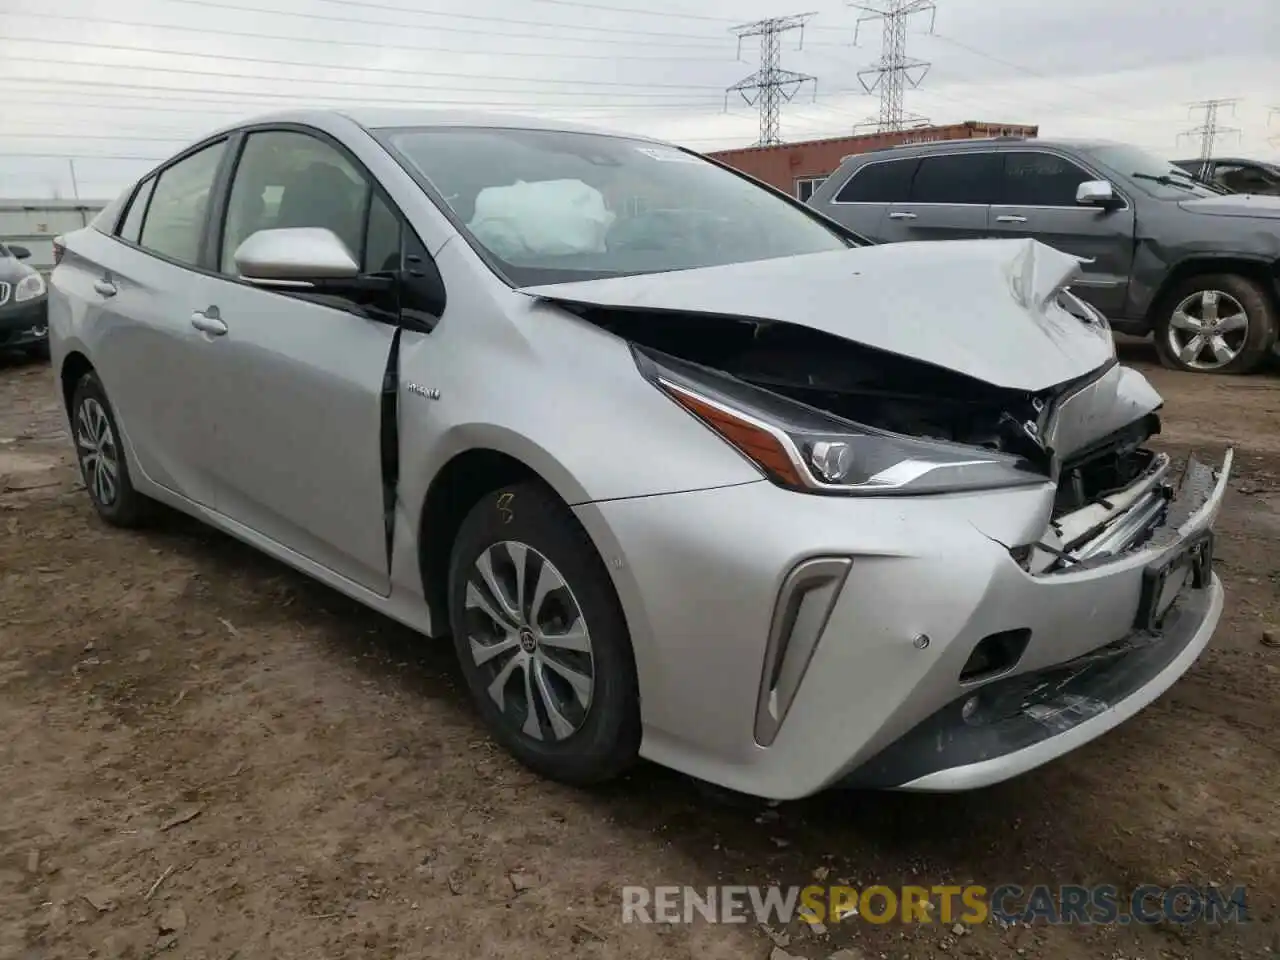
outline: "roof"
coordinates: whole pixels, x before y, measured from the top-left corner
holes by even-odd
[[[403,127],[431,128],[436,127],[511,128],[620,136],[652,142],[660,142],[649,137],[582,125],[557,119],[471,110],[416,108],[358,108],[290,110],[256,116],[227,125],[217,132],[237,129],[248,125],[267,122],[313,123],[320,118],[344,118],[370,130]]]

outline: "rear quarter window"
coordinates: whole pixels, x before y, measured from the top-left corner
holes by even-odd
[[[919,158],[905,158],[897,160],[874,161],[857,169],[850,180],[842,186],[833,200],[838,203],[887,203],[902,202],[909,199],[913,180],[920,163]]]

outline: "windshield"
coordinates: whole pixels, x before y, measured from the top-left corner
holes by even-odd
[[[689,269],[844,249],[854,243],[804,209],[696,155],[655,143],[605,135],[504,128],[421,128],[386,132],[384,141],[424,175],[473,239],[495,262],[495,268],[516,286]]]
[[[1184,199],[1194,196],[1205,197],[1215,195],[1215,191],[1194,180],[1191,174],[1169,161],[1132,146],[1117,144],[1108,144],[1085,148],[1084,152],[1116,173],[1136,180],[1136,185],[1145,192],[1162,199]],[[1175,183],[1159,183],[1160,178],[1167,178]]]

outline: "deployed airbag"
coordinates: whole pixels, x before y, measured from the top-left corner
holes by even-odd
[[[608,210],[601,192],[578,179],[529,182],[518,181],[513,185],[483,188],[476,197],[474,215],[468,227],[480,242],[502,258],[518,260],[530,256],[561,256],[605,252],[605,236],[616,216]]]

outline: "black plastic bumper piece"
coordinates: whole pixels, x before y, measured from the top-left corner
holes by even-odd
[[[994,759],[1026,749],[1064,733],[1133,695],[1162,673],[1196,637],[1212,601],[1209,586],[1203,589],[1186,589],[1164,618],[1159,632],[1137,631],[1122,639],[1076,659],[1043,670],[992,681],[958,697],[842,779],[837,786],[862,789],[883,789],[903,786],[929,774]]]

